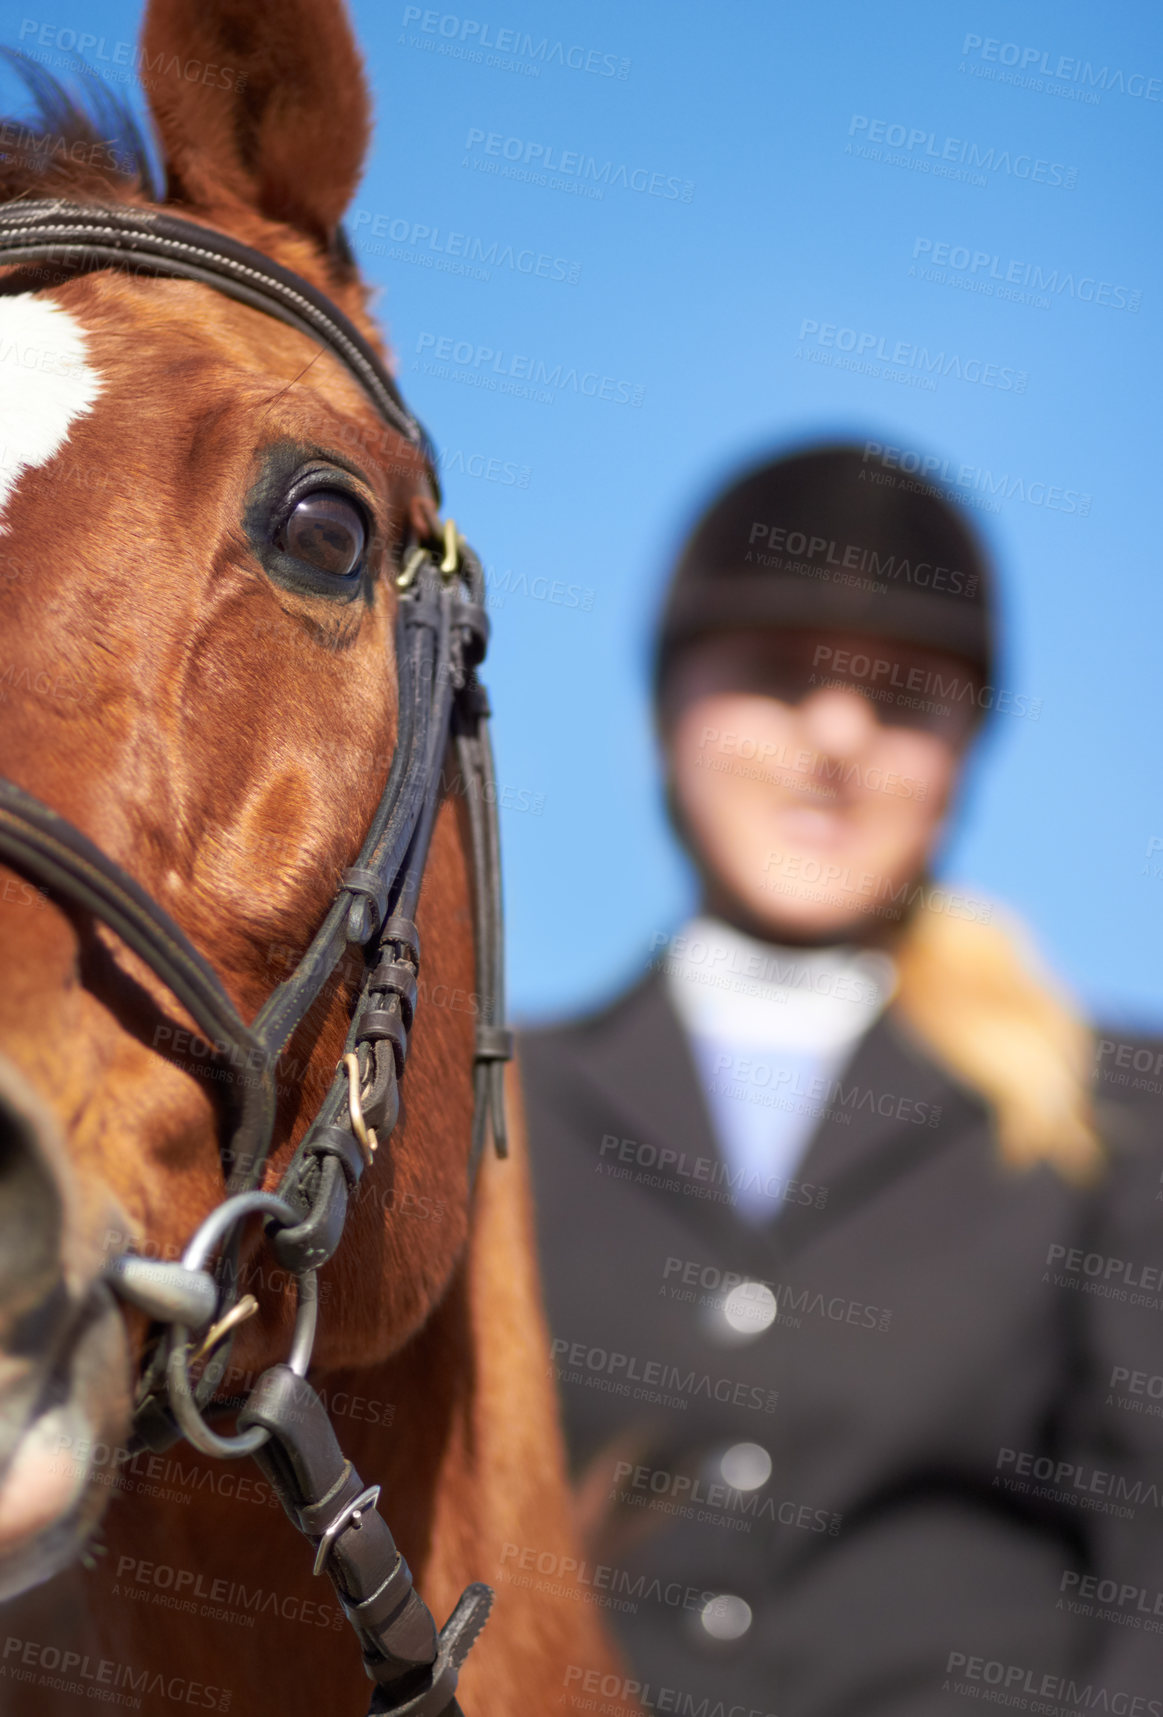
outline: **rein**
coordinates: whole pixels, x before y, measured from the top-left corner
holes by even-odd
[[[350,1198],[398,1119],[399,1093],[418,994],[420,944],[415,915],[440,795],[440,764],[449,741],[456,745],[470,823],[478,1010],[474,1065],[474,1116],[467,1164],[470,1190],[489,1131],[499,1156],[507,1151],[502,1073],[513,1048],[504,1013],[499,845],[487,694],[476,675],[489,634],[482,567],[449,520],[442,539],[414,547],[397,579],[396,647],[399,691],[397,742],[383,794],[354,865],[343,871],[335,899],[302,959],[247,1025],[213,969],[156,900],[76,827],[19,786],[0,777],[0,859],[112,929],[161,979],[235,1074],[235,1127],[221,1148],[226,1195],[193,1235],[179,1263],[156,1262],[127,1251],[108,1263],[105,1279],[121,1298],[146,1312],[158,1327],[158,1340],[137,1387],[135,1445],[163,1449],[182,1436],[207,1455],[257,1458],[289,1516],[315,1549],[314,1574],[328,1573],[359,1642],[374,1690],[368,1717],[437,1717],[460,1712],[454,1696],[460,1666],[487,1618],[493,1592],[483,1583],[468,1586],[439,1634],[377,1505],[380,1486],[366,1486],[340,1449],[322,1401],[306,1380],[318,1313],[317,1272],[342,1241]],[[107,268],[198,281],[294,326],[337,354],[388,423],[425,457],[438,496],[429,442],[377,353],[348,318],[311,284],[227,235],[156,211],[45,200],[0,206],[0,266],[19,269],[0,282],[0,292],[26,291],[32,264],[61,277]],[[331,1086],[274,1193],[261,1190],[275,1122],[277,1061],[351,945],[361,949],[364,968],[343,1055]],[[261,1375],[238,1412],[235,1433],[223,1436],[206,1421],[226,1369],[234,1330],[258,1306],[237,1291],[242,1227],[257,1214],[279,1263],[296,1278],[298,1302],[290,1356]]]

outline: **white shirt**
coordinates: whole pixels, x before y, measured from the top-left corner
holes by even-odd
[[[662,958],[670,1000],[689,1038],[739,1216],[757,1225],[767,1224],[779,1211],[813,1132],[827,1109],[829,1091],[863,1036],[879,1016],[895,989],[896,969],[887,954],[846,946],[800,948],[757,940],[712,917],[691,919],[671,940]]]

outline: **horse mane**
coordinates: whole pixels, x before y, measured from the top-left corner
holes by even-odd
[[[105,201],[162,203],[165,199],[164,170],[127,101],[98,82],[78,93],[67,88],[59,79],[18,51],[2,48],[0,54],[24,84],[31,102],[30,116],[0,117],[0,204],[21,198],[62,197]]]

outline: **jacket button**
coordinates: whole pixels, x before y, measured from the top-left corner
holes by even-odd
[[[772,1473],[772,1459],[767,1450],[755,1442],[739,1442],[727,1448],[719,1458],[719,1470],[724,1481],[733,1489],[740,1492],[748,1492],[759,1488],[767,1483]]]
[[[724,1345],[737,1345],[745,1343],[764,1333],[777,1320],[778,1308],[774,1294],[765,1283],[746,1280],[733,1287],[723,1300],[711,1308],[708,1322],[715,1337]]]
[[[751,1627],[753,1618],[751,1607],[739,1596],[728,1594],[720,1594],[711,1598],[699,1613],[698,1619],[706,1638],[722,1642],[730,1642],[742,1638]]]

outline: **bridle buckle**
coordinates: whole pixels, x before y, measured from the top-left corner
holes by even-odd
[[[356,1497],[340,1509],[324,1531],[319,1542],[312,1572],[316,1577],[322,1573],[336,1539],[349,1524],[358,1526],[363,1508],[375,1508],[381,1491],[379,1483],[369,1486]]]
[[[353,1051],[344,1055],[339,1065],[346,1071],[348,1082],[348,1110],[353,1133],[359,1145],[367,1167],[371,1167],[378,1144],[375,1130],[367,1126],[362,1107],[360,1066],[357,1053]]]
[[[442,577],[447,580],[457,575],[460,569],[460,541],[454,521],[450,518],[443,522],[443,545],[444,551],[439,570]]]

